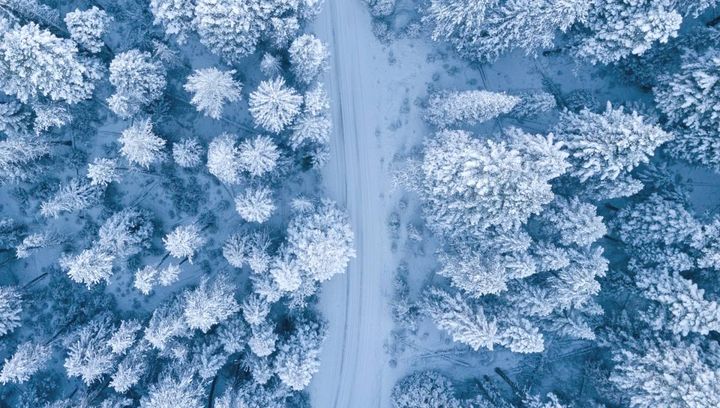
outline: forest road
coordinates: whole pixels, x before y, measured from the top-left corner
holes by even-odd
[[[381,127],[383,103],[391,90],[380,89],[378,77],[388,67],[387,56],[372,33],[370,16],[365,3],[360,0],[328,0],[314,27],[315,32],[330,48],[330,69],[325,75],[327,90],[331,100],[334,132],[331,147],[331,159],[322,173],[328,195],[347,208],[355,236],[356,258],[351,261],[348,271],[323,285],[320,295],[319,307],[328,322],[328,336],[323,348],[320,371],[314,376],[310,389],[312,407],[320,408],[363,408],[388,407],[393,378],[389,374],[384,345],[392,327],[389,302],[389,296],[392,279],[390,243],[386,224],[387,212],[383,191],[388,176],[384,170],[382,152],[375,131]]]

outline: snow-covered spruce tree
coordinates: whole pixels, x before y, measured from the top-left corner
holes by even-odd
[[[429,100],[425,115],[426,120],[437,127],[444,128],[459,125],[473,125],[493,119],[503,114],[510,112],[520,100],[518,97],[505,94],[479,90],[470,91],[438,92],[432,95]]]
[[[31,376],[44,368],[51,356],[51,351],[50,347],[30,342],[24,342],[19,345],[13,355],[9,358],[5,359],[0,375],[0,384],[5,385],[9,383],[23,383],[29,380]]]
[[[451,43],[460,54],[471,54],[475,42],[484,28],[484,22],[487,14],[496,4],[496,0],[431,0],[429,6],[425,12],[425,20],[430,22],[433,26],[432,39],[436,41],[446,41]]]
[[[199,166],[202,160],[203,149],[197,139],[193,138],[187,138],[173,144],[172,153],[175,163],[181,167],[188,168],[193,168]]]
[[[309,211],[300,213],[290,221],[287,231],[287,252],[295,257],[298,267],[313,280],[320,282],[326,281],[336,274],[344,272],[351,258],[356,255],[353,247],[354,235],[350,227],[347,215],[336,207],[335,202],[324,200]]]
[[[147,358],[144,353],[144,347],[136,347],[131,350],[118,364],[114,373],[112,374],[109,386],[119,393],[124,393],[128,391],[134,386],[138,384],[148,368]]]
[[[181,373],[175,374],[167,372],[162,374],[158,382],[150,385],[147,394],[140,399],[140,408],[203,408],[205,405],[205,393],[201,384],[189,373]]]
[[[460,408],[464,405],[455,395],[455,389],[450,379],[439,373],[434,371],[421,371],[410,375],[397,382],[392,391],[393,408]]]
[[[300,115],[291,127],[290,142],[291,147],[295,150],[299,149],[303,146],[318,146],[323,147],[328,144],[332,127],[332,124],[329,118],[329,100],[325,91],[321,85],[317,85],[305,93],[303,97],[303,107]]]
[[[263,74],[267,77],[276,77],[282,73],[282,66],[281,62],[279,58],[269,53],[265,53],[262,58],[260,62],[260,69]]]
[[[720,380],[717,368],[719,363],[717,345],[711,342],[704,346],[693,343],[680,343],[672,341],[660,341],[656,342],[646,342],[613,351],[613,358],[617,364],[609,380],[617,387],[630,395],[629,405],[636,408],[673,407],[689,407],[708,408],[720,405]]]
[[[285,385],[296,391],[302,390],[308,386],[314,374],[318,371],[320,366],[319,357],[326,330],[323,324],[308,320],[300,320],[295,322],[295,329],[287,338],[280,342],[274,364],[275,373]]]
[[[197,110],[214,119],[220,119],[223,110],[223,106],[227,103],[236,102],[241,99],[241,91],[242,87],[241,83],[233,79],[234,70],[226,71],[222,71],[215,68],[208,68],[204,69],[195,70],[193,74],[189,76],[187,82],[184,86],[186,91],[193,94],[191,102],[197,109]]]
[[[299,113],[303,99],[294,89],[286,86],[285,81],[281,76],[276,78],[261,82],[257,89],[251,93],[249,100],[249,109],[256,124],[269,131],[275,133],[279,133],[292,123],[295,118]]]
[[[151,215],[148,211],[132,207],[128,207],[110,216],[103,224],[98,233],[98,241],[96,246],[101,249],[110,253],[119,258],[127,258],[140,252],[144,249],[149,248],[154,229]]]
[[[431,228],[448,235],[478,234],[490,227],[505,229],[515,229],[527,221],[530,216],[537,213],[554,198],[550,182],[564,173],[568,165],[565,161],[567,154],[561,150],[561,144],[555,142],[551,136],[519,134],[514,140],[497,142],[490,140],[480,141],[464,131],[442,131],[426,143],[422,165],[422,196],[426,204],[425,215]]]
[[[278,337],[272,324],[265,322],[261,324],[252,326],[252,335],[248,341],[248,345],[251,351],[258,357],[265,357],[271,355],[274,351],[275,353]]]
[[[174,298],[169,301],[161,305],[154,310],[150,319],[145,329],[143,338],[155,348],[160,351],[164,351],[171,340],[178,337],[191,337],[192,333],[185,320],[184,312],[185,306],[182,298]]]
[[[250,139],[245,140],[239,145],[237,157],[241,168],[253,177],[257,177],[262,176],[272,171],[276,168],[280,154],[277,146],[269,136],[257,136]]]
[[[253,326],[262,324],[266,319],[270,312],[271,304],[264,298],[257,293],[253,293],[245,298],[242,305],[242,314],[245,321]]]
[[[228,184],[237,184],[240,180],[240,175],[242,168],[239,158],[239,150],[237,146],[237,136],[232,134],[224,133],[212,139],[208,147],[207,158],[207,165],[208,171],[222,182]]]
[[[446,331],[451,336],[453,340],[467,345],[476,351],[483,347],[492,350],[495,345],[501,343],[501,339],[496,321],[485,316],[483,309],[471,306],[457,292],[454,296],[442,290],[433,287],[426,295],[423,302],[423,312],[432,318],[438,328]]]
[[[607,234],[607,230],[602,217],[597,215],[597,210],[595,206],[581,201],[575,197],[569,199],[562,197],[557,197],[551,204],[538,218],[542,224],[546,239],[568,246],[576,245],[580,247],[588,247]]]
[[[509,115],[520,120],[530,119],[534,118],[543,113],[551,111],[557,107],[557,102],[555,96],[545,91],[526,91],[515,95],[521,99],[509,113]]]
[[[641,55],[651,48],[655,42],[665,43],[671,38],[676,36],[682,22],[682,17],[675,9],[676,2],[669,0],[600,0],[595,2],[584,25],[589,32],[579,43],[575,52],[579,57],[587,59],[594,64],[601,63],[606,64],[616,62],[631,55]]]
[[[118,140],[121,145],[120,154],[124,157],[131,163],[147,168],[152,164],[161,160],[165,141],[154,133],[150,119],[145,119],[136,122],[122,132],[121,136]]]
[[[115,93],[107,100],[110,107],[120,118],[129,118],[141,111],[143,107],[153,102],[161,97],[166,85],[166,75],[165,70],[161,63],[152,60],[152,56],[148,53],[133,49],[117,55],[112,61],[109,68],[110,72],[109,81],[115,88]]]
[[[39,135],[53,127],[60,128],[73,121],[73,118],[70,112],[66,106],[59,103],[36,103],[32,105],[35,116],[33,122],[33,130],[36,135]]]
[[[705,291],[701,289],[692,281],[684,277],[678,272],[665,271],[662,267],[654,270],[644,269],[636,272],[636,285],[643,290],[643,296],[661,304],[669,309],[671,315],[667,317],[663,328],[686,337],[690,333],[697,333],[705,336],[711,331],[720,332],[720,303],[705,299]]]
[[[96,158],[93,162],[88,164],[87,176],[92,186],[98,186],[102,188],[106,187],[111,183],[120,180],[119,169],[118,163],[116,159],[100,158]]]
[[[25,109],[23,105],[16,101],[10,101],[6,102],[0,102],[0,131],[11,138],[21,137],[30,133],[31,122],[30,120],[31,114]]]
[[[147,265],[142,268],[136,271],[133,283],[133,287],[139,291],[144,295],[149,295],[156,284],[158,279],[159,272],[157,268],[151,265]]]
[[[124,354],[136,341],[138,333],[142,327],[140,323],[136,320],[123,320],[118,328],[113,333],[108,340],[108,344],[113,354],[120,355]]]
[[[273,200],[271,188],[263,186],[251,187],[246,189],[235,198],[235,206],[236,210],[242,219],[248,222],[252,222],[263,223],[269,219],[276,207]]]
[[[268,39],[273,31],[278,25],[271,22],[273,17],[279,18],[286,26],[291,15],[298,13],[302,16],[304,10],[298,10],[302,3],[312,3],[306,2],[251,0],[196,0],[195,5],[195,16],[194,23],[201,41],[206,46],[214,53],[219,55],[229,62],[235,63],[244,57],[255,52],[256,48],[260,41]]]
[[[87,182],[86,180],[77,179],[73,179],[58,189],[53,196],[41,203],[40,209],[40,213],[43,217],[54,218],[58,218],[62,213],[79,211],[85,209],[98,203],[103,191],[101,187]]]
[[[26,103],[41,96],[47,97],[54,101],[61,101],[73,104],[90,98],[94,89],[94,81],[99,80],[99,74],[93,64],[87,64],[80,58],[75,42],[57,37],[50,32],[42,29],[36,24],[31,22],[26,25],[16,27],[5,32],[0,43],[0,85],[5,93],[16,96],[21,102]]]
[[[50,155],[50,147],[45,141],[35,138],[13,137],[0,141],[0,183],[4,184],[9,183],[18,183],[31,180],[39,174],[42,168],[42,159]]]
[[[720,51],[712,49],[700,55],[689,51],[683,57],[683,62],[679,72],[673,75],[661,76],[658,85],[653,89],[656,103],[668,120],[668,125],[675,128],[679,138],[670,144],[670,153],[692,163],[707,165],[716,170],[720,168],[717,158],[720,147],[715,129],[720,125],[720,83],[717,78],[720,74]]]
[[[636,112],[625,113],[622,107],[616,109],[608,102],[605,112],[598,114],[585,109],[577,113],[567,111],[562,114],[555,128],[555,134],[569,152],[569,159],[573,166],[570,173],[584,182],[591,178],[602,180],[616,180],[621,174],[629,172],[642,163],[647,163],[657,147],[671,139],[672,135],[655,125],[649,123]]]
[[[190,224],[177,227],[163,238],[163,242],[167,251],[175,258],[188,258],[189,263],[192,263],[192,259],[200,247],[202,247],[206,242],[206,238],[201,235],[200,228],[195,224]]]
[[[197,287],[186,292],[183,297],[185,321],[190,329],[200,329],[203,333],[207,333],[213,326],[229,318],[240,310],[240,306],[234,298],[236,288],[227,275],[221,275],[211,280],[203,279]]]
[[[536,56],[539,51],[552,47],[557,32],[566,32],[577,22],[584,22],[593,3],[581,0],[511,0],[499,4],[495,4],[492,11],[486,15],[480,30],[471,35],[468,49],[461,49],[461,53],[481,61],[492,61],[514,49],[520,48],[528,55]]]
[[[291,70],[297,81],[304,84],[311,84],[327,67],[327,59],[329,55],[327,48],[323,42],[311,34],[303,34],[292,41],[288,50]]]
[[[82,11],[78,9],[65,15],[64,20],[72,39],[78,44],[93,53],[97,53],[101,51],[104,44],[101,37],[107,32],[109,26],[113,19],[104,11],[94,6],[86,10]]]
[[[20,313],[22,312],[22,301],[20,292],[14,286],[0,286],[0,337],[12,332],[15,329],[21,325]]]
[[[67,373],[69,377],[80,377],[87,386],[89,386],[111,372],[115,364],[115,358],[109,345],[108,341],[111,335],[111,326],[109,320],[104,318],[100,318],[85,325],[76,333],[71,336],[71,340],[67,347],[67,356],[64,363]]]
[[[699,231],[700,225],[680,202],[664,198],[658,194],[653,194],[643,201],[623,208],[617,215],[613,222],[613,230],[624,243],[636,249],[640,249],[644,247],[662,245],[668,246],[687,243],[693,234]]]
[[[297,17],[291,15],[287,17],[272,17],[270,20],[270,41],[273,47],[279,50],[287,49],[290,41],[297,37],[301,27],[300,22]]]
[[[154,24],[161,24],[168,36],[174,36],[179,44],[184,44],[193,27],[194,9],[194,1],[190,0],[150,0],[150,9],[154,17]]]
[[[115,257],[107,252],[94,247],[85,250],[75,256],[65,255],[59,259],[59,263],[61,267],[73,281],[84,284],[89,288],[103,281],[108,281],[112,274],[113,264]]]

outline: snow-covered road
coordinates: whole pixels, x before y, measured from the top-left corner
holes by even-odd
[[[360,0],[328,0],[315,26],[316,33],[331,49],[331,69],[327,75],[327,87],[332,100],[334,130],[332,158],[323,173],[328,195],[348,209],[356,236],[357,259],[353,260],[347,273],[324,285],[320,297],[320,307],[329,324],[329,333],[321,359],[321,369],[311,384],[312,406],[320,408],[369,408],[389,406],[389,391],[393,383],[383,346],[392,326],[389,307],[393,265],[386,226],[387,208],[383,193],[388,183],[381,146],[375,133],[381,127],[385,127],[383,111],[387,92],[379,91],[381,74],[389,65],[386,54],[371,32],[370,18],[365,4]]]

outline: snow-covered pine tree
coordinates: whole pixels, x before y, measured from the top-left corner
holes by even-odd
[[[421,371],[412,374],[398,381],[393,388],[392,393],[393,408],[460,408],[464,406],[460,400],[455,396],[456,391],[450,379],[439,373],[434,371]]]
[[[259,325],[266,321],[266,319],[270,311],[271,305],[268,301],[261,296],[255,293],[253,293],[245,298],[242,305],[242,314],[245,321],[254,326]]]
[[[40,214],[45,217],[50,218],[58,218],[62,213],[79,211],[90,207],[98,203],[103,191],[102,187],[89,183],[85,180],[79,179],[72,179],[71,181],[63,185],[48,199],[42,202],[40,208]]]
[[[119,169],[118,163],[116,159],[100,158],[96,158],[93,162],[88,164],[87,176],[90,181],[90,185],[94,186],[98,186],[102,188],[107,187],[110,183],[120,180]]]
[[[65,15],[64,20],[72,39],[78,44],[93,53],[97,53],[101,51],[104,44],[101,37],[107,32],[109,26],[113,19],[104,11],[94,6],[86,10],[82,11],[78,9]]]
[[[562,145],[555,142],[551,136],[529,135],[515,131],[515,137],[508,142],[482,141],[473,137],[466,131],[441,131],[425,145],[422,167],[422,196],[426,204],[425,215],[431,229],[453,236],[469,234],[482,234],[487,228],[516,229],[527,221],[531,215],[539,213],[543,206],[551,202],[554,196],[550,182],[564,173],[567,167],[565,160],[566,154],[561,149]]]
[[[613,230],[625,244],[637,249],[650,246],[661,245],[671,245],[689,242],[693,234],[699,231],[700,225],[680,202],[664,198],[658,194],[653,194],[646,199],[638,203],[623,208],[614,219],[612,224]]]
[[[642,55],[656,42],[664,43],[676,36],[682,22],[682,17],[675,9],[676,2],[671,0],[601,0],[594,3],[592,8],[584,25],[589,32],[587,36],[581,40],[575,51],[577,55],[588,60],[594,64],[599,63],[606,64],[616,62],[631,55]]]
[[[173,144],[172,153],[175,163],[181,167],[188,168],[193,168],[199,166],[202,160],[203,151],[202,147],[196,138],[187,138]]]
[[[97,247],[119,258],[127,258],[140,252],[144,249],[149,248],[154,229],[151,214],[147,211],[133,207],[129,207],[111,215],[99,229]]]
[[[184,312],[185,306],[181,298],[174,298],[156,308],[147,324],[144,333],[144,339],[156,349],[160,351],[164,351],[171,340],[177,337],[191,337],[192,334],[185,320]]]
[[[179,44],[184,44],[193,28],[194,9],[195,5],[193,0],[150,0],[150,9],[154,17],[154,24],[161,24],[168,36],[174,36]]]
[[[248,341],[248,345],[251,351],[258,357],[265,357],[271,355],[276,349],[276,345],[278,338],[278,336],[274,329],[273,325],[266,322],[261,324],[252,326],[252,335]]]
[[[503,114],[510,112],[520,100],[518,97],[501,93],[478,90],[469,91],[437,92],[430,97],[425,114],[425,119],[432,124],[441,128],[456,126],[470,126],[493,119]]]
[[[187,258],[191,264],[193,256],[197,253],[198,249],[206,243],[206,238],[201,235],[200,228],[195,224],[177,226],[172,232],[168,234],[163,238],[163,242],[167,251],[175,258]]]
[[[573,165],[570,173],[584,182],[591,178],[602,180],[613,180],[630,171],[642,163],[647,163],[657,147],[671,139],[672,135],[664,131],[659,127],[649,123],[637,112],[625,113],[622,107],[616,109],[608,102],[605,112],[598,114],[586,109],[576,113],[567,111],[562,114],[555,128],[555,134],[570,153],[570,161]]]
[[[115,357],[112,352],[108,342],[111,335],[111,326],[109,320],[105,318],[97,318],[84,326],[75,334],[71,336],[72,340],[67,347],[67,356],[64,363],[67,373],[69,377],[80,377],[87,386],[89,386],[113,370],[115,363]]]
[[[236,102],[241,99],[241,94],[242,84],[233,78],[234,70],[226,71],[222,71],[215,68],[197,69],[189,76],[184,88],[187,92],[194,94],[190,102],[197,108],[197,110],[214,119],[221,119],[223,108],[226,103]]]
[[[115,88],[115,92],[108,100],[109,107],[120,117],[126,119],[131,117],[140,112],[143,107],[153,102],[161,97],[166,85],[166,75],[165,70],[161,63],[152,60],[152,56],[148,53],[133,49],[117,55],[112,61],[109,68],[110,74],[109,78],[110,82]]]
[[[496,6],[497,0],[431,0],[424,17],[425,21],[429,21],[433,27],[432,39],[436,41],[446,41],[451,43],[460,54],[467,55],[472,53],[474,45],[484,28],[484,24],[487,14]]]
[[[211,280],[203,279],[196,288],[188,291],[183,295],[184,311],[184,316],[187,324],[190,329],[200,329],[203,333],[207,333],[213,326],[229,318],[240,310],[240,306],[234,298],[236,288],[227,275],[221,275]]]
[[[328,200],[324,200],[312,210],[298,214],[290,221],[287,231],[287,252],[296,258],[298,267],[313,280],[320,282],[326,281],[336,274],[344,272],[351,258],[356,255],[353,247],[354,235],[351,229],[347,215],[338,209],[334,202]]]
[[[51,356],[51,347],[29,342],[24,342],[19,345],[13,355],[9,358],[5,359],[0,375],[0,384],[17,383],[23,383],[29,380],[32,375],[44,368]]]
[[[195,4],[195,16],[194,23],[201,41],[206,46],[214,53],[219,55],[229,62],[236,63],[244,57],[254,52],[259,42],[269,37],[275,27],[270,20],[274,17],[286,19],[297,13],[301,2],[255,0],[197,0]]]
[[[272,196],[272,192],[268,187],[262,186],[252,187],[247,188],[235,198],[235,206],[236,210],[242,219],[248,222],[264,223],[270,218],[276,207]]]
[[[167,372],[162,374],[158,382],[149,385],[147,394],[140,399],[140,408],[205,408],[205,393],[201,384],[189,373],[183,373],[175,374]]]
[[[670,312],[664,328],[684,337],[691,333],[706,335],[711,331],[720,332],[720,305],[715,301],[705,299],[704,290],[700,288],[692,281],[684,277],[678,272],[666,271],[663,267],[654,269],[645,269],[638,271],[635,281],[637,286],[643,290],[643,296],[651,300],[658,302],[668,308]]]
[[[278,161],[280,157],[280,153],[277,146],[269,136],[257,136],[243,141],[238,148],[238,160],[241,168],[253,177],[257,177],[262,176],[272,171],[276,168]]]
[[[511,0],[503,2],[494,2],[492,11],[486,14],[481,27],[478,31],[469,34],[470,38],[466,48],[461,49],[461,53],[481,61],[493,61],[502,55],[514,49],[519,48],[529,55],[534,56],[540,51],[553,46],[556,33],[561,32],[566,32],[577,22],[584,22],[592,5],[591,2],[580,0]]]
[[[134,348],[118,363],[117,368],[111,377],[109,386],[119,393],[125,393],[138,384],[148,368],[147,357],[143,352],[145,348],[139,347]]]
[[[686,133],[698,136],[704,135],[703,129],[713,132],[720,126],[720,65],[720,51],[712,48],[701,55],[688,50],[683,57],[683,61],[679,72],[672,75],[661,76],[658,85],[653,89],[657,105],[667,118],[669,125],[677,127],[683,135]],[[682,137],[679,143],[683,142]]]
[[[295,322],[295,329],[287,338],[280,342],[274,364],[274,369],[283,384],[296,391],[304,390],[309,384],[314,374],[319,370],[320,364],[319,357],[326,330],[323,324],[308,320],[300,320]]]
[[[74,256],[65,255],[59,259],[59,263],[62,269],[66,271],[68,275],[73,281],[84,284],[89,288],[103,281],[108,281],[113,272],[113,264],[115,257],[107,252],[94,247],[85,250]]]
[[[303,99],[294,89],[286,86],[285,81],[281,76],[270,80],[262,81],[256,90],[250,94],[249,103],[249,109],[256,124],[269,131],[275,133],[280,133],[289,125],[290,125],[299,113]]]
[[[22,311],[22,300],[20,292],[13,286],[0,286],[0,337],[12,332],[17,328],[21,326],[21,320],[20,315]]]
[[[323,71],[327,69],[327,61],[329,54],[327,48],[323,42],[311,34],[303,34],[292,41],[288,50],[291,70],[297,81],[304,84],[311,84]]]
[[[718,371],[717,346],[711,342],[705,348],[694,343],[680,343],[669,341],[647,341],[613,351],[613,360],[617,363],[609,380],[620,390],[628,393],[630,397],[629,405],[636,408],[675,407],[690,407],[707,408],[720,406],[720,375]]]
[[[42,29],[36,24],[32,22],[26,25],[13,28],[5,32],[0,43],[0,85],[6,94],[15,95],[21,102],[26,103],[41,96],[47,97],[54,101],[62,101],[72,104],[91,98],[94,88],[94,81],[99,80],[100,76],[94,65],[84,63],[80,57],[75,42],[57,37],[49,31]]]
[[[42,168],[42,159],[50,155],[50,146],[44,141],[37,138],[13,137],[0,141],[0,183],[18,183],[28,181],[36,177]]]
[[[237,184],[240,180],[240,175],[242,168],[239,158],[239,150],[236,145],[237,141],[237,136],[232,134],[222,133],[211,141],[208,147],[207,158],[207,165],[208,171],[222,182],[229,184]]]
[[[123,131],[119,140],[121,145],[120,154],[124,157],[131,163],[147,168],[152,164],[161,160],[165,141],[153,132],[152,124],[149,119],[139,120]]]
[[[546,239],[553,236],[561,244],[565,246],[576,245],[580,247],[587,247],[603,237],[607,232],[607,228],[603,222],[603,218],[597,215],[597,210],[595,206],[589,203],[585,203],[574,197],[569,199],[562,197],[557,197],[549,207],[543,211],[539,217]]]
[[[422,310],[434,321],[438,328],[447,332],[453,340],[467,345],[476,351],[483,347],[490,350],[501,341],[496,320],[486,318],[482,308],[472,307],[457,292],[454,296],[440,289],[431,288],[426,294],[422,304]]]
[[[140,323],[136,320],[130,319],[132,320],[123,320],[118,328],[113,333],[108,340],[108,344],[113,354],[120,355],[124,354],[128,349],[134,345],[137,338],[138,333],[142,327]]]

